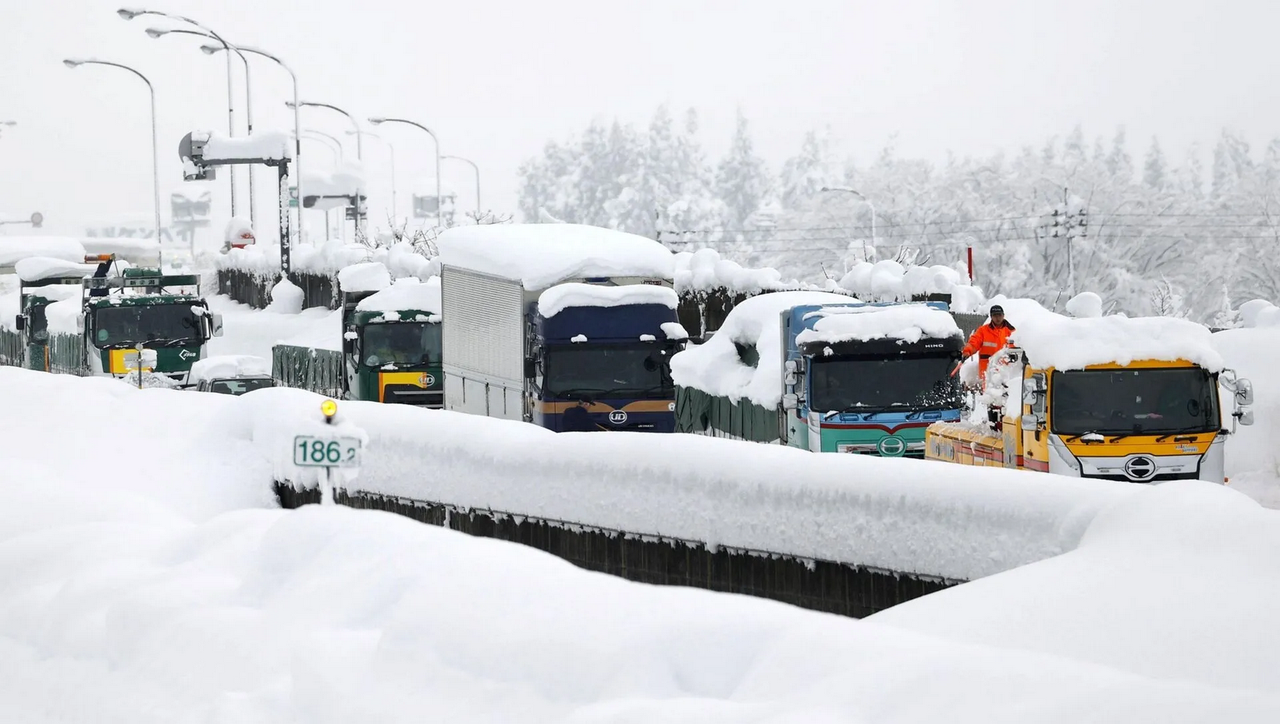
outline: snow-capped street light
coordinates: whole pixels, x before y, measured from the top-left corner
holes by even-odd
[[[250,69],[247,58],[238,48],[210,32],[198,30],[149,28],[145,32],[149,37],[156,39],[172,34],[190,35],[210,39],[223,44],[225,48],[238,55],[244,67],[247,135],[252,136],[253,130]],[[229,135],[234,137],[233,86],[230,54],[227,58],[227,71]],[[249,186],[249,217],[251,226],[256,224],[255,186],[254,181],[253,166],[249,166],[246,170],[248,174]],[[231,214],[236,217],[236,203],[235,182],[237,169],[233,167],[229,173],[231,189]]]
[[[172,13],[144,8],[122,8],[116,11],[123,20],[130,21],[138,17],[147,16],[156,16],[185,23],[197,28],[209,37],[227,47],[232,47],[220,35],[200,22],[189,17]],[[227,77],[228,87],[228,115],[229,125],[228,132],[230,136],[235,136],[234,121],[234,106],[232,94],[232,83],[230,61],[228,57]],[[234,167],[229,174],[229,180],[231,192],[231,210],[232,216],[236,216],[236,175]],[[153,28],[146,31],[147,35],[153,38],[159,38],[167,32],[178,32]],[[250,192],[252,199],[252,188]]]
[[[357,130],[346,131],[346,135],[368,136],[377,139],[386,145],[389,151],[391,174],[391,202],[392,218],[396,218],[396,200],[397,196],[395,162],[395,151],[393,145],[379,135],[374,133],[357,129]]]
[[[456,160],[464,162],[470,165],[474,170],[476,181],[477,206],[476,207],[476,221],[479,222],[481,211],[480,180],[480,172],[478,166],[474,162],[462,157],[447,155],[442,157],[443,159]]]
[[[307,101],[302,101],[296,105],[304,107],[313,107],[329,109],[345,116],[351,123],[357,133],[360,129],[357,121],[351,114],[336,106],[326,103]],[[362,141],[358,132],[356,135],[357,145],[357,160],[362,161]],[[364,219],[362,214],[356,213],[355,225],[359,229],[363,229],[363,225]],[[286,106],[296,109],[294,102],[286,102]]]
[[[440,147],[437,136],[430,129],[423,125],[407,119],[380,117],[369,117],[368,122],[376,126],[385,123],[400,123],[413,126],[427,133],[432,138],[435,149],[436,201],[436,210],[437,224],[441,225],[443,221],[441,175],[441,160]]]
[[[294,128],[295,147],[294,166],[296,195],[298,199],[298,238],[300,243],[305,241],[304,226],[302,222],[302,203],[303,193],[302,168],[300,159],[301,141],[300,115],[296,106],[298,102],[298,85],[297,76],[288,65],[278,57],[260,49],[241,45],[236,47],[237,51],[254,54],[272,60],[290,75],[293,87],[294,106]],[[226,45],[224,40],[224,46],[202,45],[200,50],[208,55],[226,51],[230,46]]]
[[[99,65],[117,68],[130,72],[142,80],[148,87],[150,98],[153,170],[154,217],[157,247],[161,269],[163,269],[163,252],[161,232],[160,200],[158,174],[158,151],[156,109],[154,87],[147,77],[132,67],[114,62],[91,59],[67,59],[62,62],[69,68],[74,69],[82,65]],[[194,247],[192,251],[194,260]]]
[[[17,122],[12,120],[0,120],[0,126],[12,127],[17,125]]]
[[[822,192],[841,192],[850,193],[864,202],[870,208],[871,214],[872,247],[876,247],[876,214],[874,204],[865,196],[861,192],[849,187],[824,187],[819,190]]]

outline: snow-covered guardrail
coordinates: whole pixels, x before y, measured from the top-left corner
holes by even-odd
[[[479,509],[616,531],[810,560],[826,561],[957,581],[976,579],[1074,549],[1092,517],[1103,507],[1142,490],[1105,481],[1090,481],[911,460],[817,454],[780,447],[686,435],[552,433],[532,425],[407,407],[345,402],[340,413],[368,432],[370,441],[355,490],[463,509]],[[270,455],[288,453],[289,418],[316,407],[316,395],[278,388],[245,397],[258,447]],[[277,466],[277,480],[288,480],[288,466]]]

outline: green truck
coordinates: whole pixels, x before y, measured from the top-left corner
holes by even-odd
[[[209,312],[207,302],[198,295],[199,275],[164,275],[159,269],[136,267],[117,268],[115,255],[86,256],[85,263],[96,263],[96,268],[46,259],[30,258],[17,268],[20,281],[19,310],[12,329],[4,331],[6,353],[20,348],[20,360],[6,354],[6,363],[61,374],[123,377],[137,373],[140,349],[155,350],[155,364],[145,369],[157,385],[186,386],[192,364],[205,356],[208,339],[222,334],[222,316]]]
[[[433,277],[424,282],[414,278],[401,279],[380,289],[344,290],[342,294],[341,340],[336,340],[333,348],[285,344],[273,347],[272,375],[284,385],[306,389],[335,398],[406,404],[435,408],[443,407],[443,377],[441,371],[441,326],[439,277]]]

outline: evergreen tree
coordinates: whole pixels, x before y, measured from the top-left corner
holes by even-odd
[[[1126,148],[1126,135],[1124,127],[1120,126],[1114,136],[1112,146],[1106,160],[1106,167],[1112,178],[1122,184],[1127,184],[1132,181],[1133,173],[1132,160]]]
[[[805,137],[799,154],[787,160],[783,168],[781,180],[781,200],[784,208],[795,210],[800,208],[817,194],[822,187],[832,185],[837,177],[832,168],[833,164],[829,136],[825,133],[821,135],[815,131],[808,131]]]
[[[762,159],[755,154],[748,121],[739,108],[734,135],[728,152],[717,167],[715,182],[717,195],[726,208],[726,223],[733,229],[743,229],[748,219],[760,208],[768,192],[769,184],[766,167]]]
[[[1144,161],[1143,176],[1143,182],[1148,188],[1159,191],[1165,187],[1166,162],[1157,138],[1153,136],[1152,143]]]

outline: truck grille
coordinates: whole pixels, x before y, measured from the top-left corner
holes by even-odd
[[[387,385],[383,392],[383,402],[390,404],[406,404],[438,409],[443,407],[443,392],[438,390],[426,390],[410,385]]]

